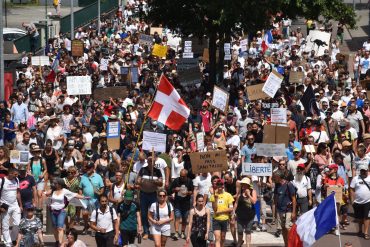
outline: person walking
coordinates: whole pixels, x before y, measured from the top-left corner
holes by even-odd
[[[193,247],[206,247],[207,245],[208,236],[210,228],[210,223],[211,217],[210,210],[205,207],[205,198],[202,194],[198,194],[195,199],[195,203],[196,203],[194,208],[190,210],[188,230],[186,241],[188,243],[191,241]]]
[[[99,208],[98,208],[92,212],[90,220],[90,226],[92,230],[96,231],[95,238],[97,246],[102,247],[110,247],[115,245],[113,244],[117,244],[119,235],[119,222],[117,216],[116,210],[108,205],[108,199],[106,195],[101,195],[99,199]]]
[[[173,207],[171,203],[167,202],[167,192],[161,188],[157,193],[158,197],[158,202],[152,203],[149,209],[148,215],[148,219],[151,224],[150,231],[153,236],[155,244],[155,247],[165,247],[167,240],[171,233],[171,221],[173,221],[174,217]]]

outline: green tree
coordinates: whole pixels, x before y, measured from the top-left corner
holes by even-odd
[[[217,40],[219,40],[219,47],[223,48],[223,43],[229,39],[232,32],[237,29],[241,29],[245,32],[255,32],[262,29],[269,28],[272,16],[280,11],[286,14],[291,18],[303,17],[317,20],[321,16],[327,20],[341,20],[350,27],[355,27],[356,23],[356,15],[352,8],[348,5],[344,4],[342,0],[239,0],[232,0],[230,1],[222,0],[150,0],[148,4],[149,5],[148,20],[154,25],[161,25],[177,31],[183,35],[187,35],[192,34],[198,37],[208,36],[209,42],[210,76],[210,82],[214,83],[216,79],[217,66],[216,62]],[[220,57],[221,62],[224,57]]]

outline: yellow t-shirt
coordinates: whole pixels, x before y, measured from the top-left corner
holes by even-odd
[[[226,192],[221,193],[223,194],[218,194],[217,209],[219,211],[223,211],[228,209],[230,204],[232,204],[234,200],[233,196],[230,193]],[[227,220],[229,219],[230,213],[224,213],[226,214],[213,215],[214,219],[222,221]],[[210,202],[214,202],[215,200],[213,193],[210,198]]]

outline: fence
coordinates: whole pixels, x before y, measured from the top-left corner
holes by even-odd
[[[18,53],[26,52],[30,52],[31,50],[31,37],[30,35],[26,35],[14,40],[14,44],[17,49]],[[41,49],[41,34],[40,36],[39,34],[36,45],[36,51],[40,49]],[[41,31],[40,28],[39,30],[38,28],[39,33],[40,35]]]

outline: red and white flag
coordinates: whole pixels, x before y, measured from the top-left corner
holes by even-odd
[[[190,110],[184,101],[173,86],[164,75],[161,75],[160,82],[151,108],[149,111],[148,116],[155,120],[162,123],[171,129],[175,130],[179,130],[188,118],[190,114]]]

